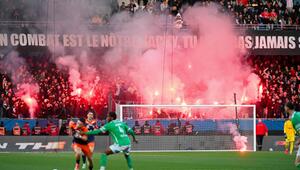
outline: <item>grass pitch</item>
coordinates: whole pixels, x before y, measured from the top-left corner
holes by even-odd
[[[294,165],[294,161],[295,155],[286,155],[281,152],[259,152],[253,153],[219,152],[184,152],[180,153],[132,153],[133,163],[135,170],[294,170],[298,169]],[[74,170],[74,157],[73,153],[0,153],[0,170]],[[108,157],[108,165],[107,170],[127,170],[126,162],[122,154],[119,154]],[[100,153],[95,153],[94,158],[95,170],[99,170],[99,161]]]

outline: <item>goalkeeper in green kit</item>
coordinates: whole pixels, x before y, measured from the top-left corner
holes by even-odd
[[[131,158],[129,154],[131,149],[131,143],[130,139],[128,136],[129,133],[133,138],[133,141],[137,143],[137,141],[135,137],[134,131],[130,128],[123,122],[116,120],[116,116],[117,117],[115,112],[110,112],[107,117],[107,121],[108,123],[104,125],[104,126],[97,130],[86,132],[84,133],[87,135],[96,135],[100,133],[110,132],[109,133],[110,136],[113,140],[114,144],[109,147],[101,156],[100,163],[101,165],[100,170],[105,170],[107,163],[107,156],[113,154],[121,152],[123,152],[129,169],[133,170],[132,162]]]
[[[295,106],[291,103],[289,102],[285,104],[285,108],[286,114],[287,112],[290,116],[290,118],[295,130],[296,130],[297,134],[300,134],[300,112],[295,111]],[[296,167],[300,168],[300,139],[298,139],[296,143],[296,146],[298,146],[298,150],[296,156],[295,163]]]

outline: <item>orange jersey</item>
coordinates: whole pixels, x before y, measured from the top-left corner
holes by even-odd
[[[88,141],[83,139],[80,137],[78,136],[81,136],[77,133],[82,132],[88,132],[88,131],[87,127],[83,126],[82,127],[78,127],[76,126],[73,130],[73,143],[84,145],[87,145],[88,143]],[[84,136],[86,137],[87,140],[87,135],[81,135]]]
[[[76,126],[76,123],[72,121],[70,121],[69,124],[69,128],[72,130],[74,130]]]

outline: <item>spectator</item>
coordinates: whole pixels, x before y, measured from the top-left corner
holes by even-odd
[[[142,130],[141,126],[140,126],[138,121],[135,121],[135,125],[134,125],[133,129],[136,135],[141,135],[142,134]]]
[[[191,122],[187,121],[186,120],[184,127],[184,133],[188,135],[194,134],[193,133],[193,125],[189,123]]]
[[[168,4],[168,0],[163,0],[163,1],[160,5],[160,9],[161,13],[165,13],[168,12],[168,8],[169,8]]]
[[[50,124],[50,131],[49,135],[52,136],[57,136],[59,134],[59,130],[57,126],[53,123],[54,124]]]
[[[151,127],[148,121],[145,121],[145,123],[142,128],[143,134],[145,135],[149,135],[151,132]]]
[[[179,135],[181,133],[180,130],[180,126],[175,123],[174,132],[175,135]]]
[[[56,136],[56,128],[57,130],[55,123],[54,125],[51,121],[49,122],[48,123],[44,131],[45,134],[51,136]]]
[[[20,136],[21,134],[21,129],[18,123],[17,122],[13,128],[13,135],[16,136]]]
[[[164,134],[164,130],[162,125],[158,119],[153,127],[153,131],[155,136],[160,136]]]
[[[120,12],[126,11],[127,9],[126,4],[125,6],[125,2],[122,2],[121,6],[119,8]]]
[[[265,8],[263,12],[260,14],[260,18],[261,18],[263,24],[269,24],[270,18],[270,13],[269,13],[267,8]]]
[[[172,15],[176,16],[178,14],[182,4],[181,0],[169,0],[168,3],[169,3],[168,6],[170,6],[170,10]]]
[[[68,130],[67,126],[68,128],[68,124],[66,123],[62,124],[62,125],[59,131],[59,135],[62,136],[67,136],[69,134]]]
[[[272,10],[270,14],[270,20],[272,24],[276,24],[277,22],[278,16],[276,12],[275,13],[275,9],[272,9]]]
[[[148,0],[138,0],[138,5],[140,6],[144,5],[142,6],[146,6],[148,4]],[[143,3],[142,4],[142,2],[143,2]]]
[[[133,14],[134,14],[137,9],[138,9],[138,5],[136,4],[134,0],[130,0],[130,2],[127,7],[128,8],[130,13]]]
[[[261,151],[263,146],[263,140],[264,136],[268,136],[268,130],[267,126],[263,123],[261,119],[258,119],[258,122],[256,126],[256,135],[258,150]]]
[[[175,130],[176,124],[177,123],[171,122],[168,127],[168,134],[170,135],[174,135],[175,134]]]
[[[31,135],[31,130],[28,122],[26,122],[23,126],[22,130],[22,134],[23,136],[27,136]]]
[[[37,121],[33,130],[34,130],[33,135],[41,135],[42,131],[42,129],[39,124],[38,121]]]
[[[6,134],[6,130],[4,126],[4,124],[2,121],[0,124],[0,136],[5,136]]]
[[[180,13],[178,13],[175,18],[174,27],[178,29],[179,29],[183,27],[183,21],[181,16]]]

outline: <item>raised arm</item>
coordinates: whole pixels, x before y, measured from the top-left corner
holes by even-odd
[[[129,128],[126,124],[125,126],[127,133],[131,135],[133,139],[134,142],[137,143],[139,142],[136,140],[135,134],[133,130],[134,129]]]
[[[84,133],[87,135],[96,135],[101,133],[105,133],[107,131],[105,126],[104,126],[99,129],[91,131]]]

